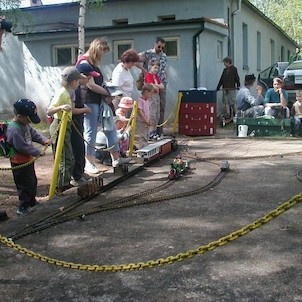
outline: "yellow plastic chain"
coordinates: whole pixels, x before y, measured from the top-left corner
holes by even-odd
[[[14,243],[14,242],[0,234],[0,241],[4,244],[18,251],[19,252],[38,260],[66,268],[89,271],[100,272],[116,272],[125,271],[142,270],[146,268],[152,268],[181,261],[192,258],[199,254],[201,255],[213,250],[220,246],[222,246],[243,236],[265,224],[272,220],[302,201],[302,193],[300,193],[259,219],[232,233],[215,241],[211,242],[204,246],[200,246],[196,249],[181,253],[174,256],[169,256],[165,258],[161,258],[144,262],[115,265],[98,265],[78,264],[54,259],[34,252]]]

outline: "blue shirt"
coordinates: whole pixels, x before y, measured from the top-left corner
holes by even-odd
[[[264,104],[269,103],[281,103],[280,100],[280,96],[278,92],[275,92],[274,88],[271,88],[266,91],[265,98],[263,102]],[[286,100],[287,102],[288,100],[288,94],[286,90],[282,89],[283,94]]]

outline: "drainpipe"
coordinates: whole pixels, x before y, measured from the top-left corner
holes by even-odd
[[[235,55],[234,50],[235,52],[234,37],[234,23],[235,15],[241,11],[241,6],[242,0],[237,0],[237,9],[235,9],[235,11],[231,13],[231,50],[232,48],[231,58],[232,56],[234,60],[235,59]]]
[[[204,31],[204,22],[203,20],[201,27],[201,28],[195,35],[194,33],[193,40],[193,54],[194,74],[194,88],[197,88],[197,57],[196,59],[197,53],[197,48],[196,50],[197,44],[197,39],[199,39],[199,35]],[[199,40],[199,44],[200,46],[200,42]]]

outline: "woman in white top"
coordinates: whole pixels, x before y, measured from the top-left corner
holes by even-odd
[[[132,95],[134,84],[134,80],[130,71],[130,70],[139,59],[138,53],[133,49],[129,49],[122,54],[121,59],[121,63],[118,64],[114,69],[112,75],[112,84],[119,87],[119,89],[123,92],[123,96],[131,97]],[[115,107],[118,107],[118,104],[114,104]],[[119,100],[116,101],[119,102]]]

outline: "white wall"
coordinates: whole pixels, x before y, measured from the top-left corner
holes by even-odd
[[[60,78],[61,68],[51,67],[41,67],[32,56],[24,43],[20,42],[17,37],[9,34],[3,36],[3,41],[2,45],[3,49],[0,53],[0,79],[1,83],[0,88],[0,113],[13,112],[13,103],[20,98],[27,98],[36,103],[39,113],[43,119],[47,116],[45,110],[54,91],[60,84]]]

